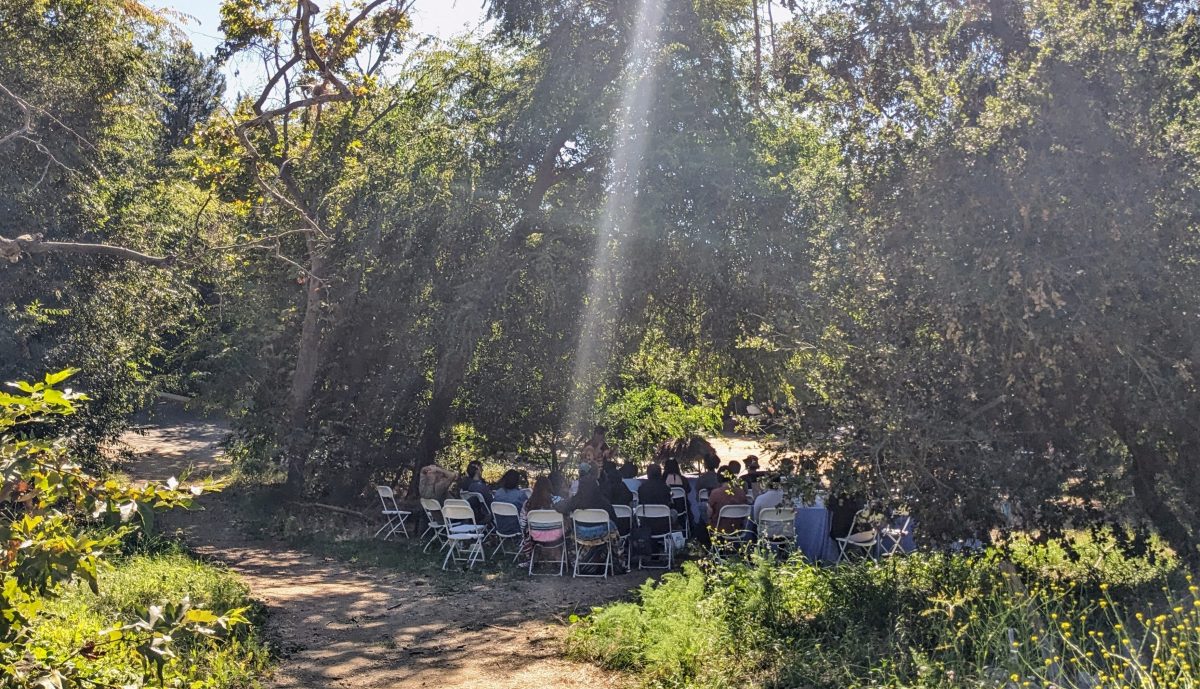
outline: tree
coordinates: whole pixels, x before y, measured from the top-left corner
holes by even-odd
[[[292,375],[279,437],[283,438],[289,487],[295,495],[303,491],[307,454],[312,444],[306,429],[313,392],[322,358],[321,318],[328,292],[345,284],[355,287],[354,276],[333,274],[328,255],[347,218],[332,216],[324,203],[338,180],[337,164],[361,145],[349,124],[408,27],[407,9],[411,3],[404,0],[374,0],[351,12],[338,4],[322,13],[316,5],[303,0],[236,0],[222,5],[222,28],[227,38],[223,51],[251,50],[262,54],[270,73],[258,97],[241,103],[231,118],[217,123],[205,133],[211,156],[205,171],[238,199],[247,195],[246,177],[269,204],[262,206],[274,228],[233,248],[265,249],[295,270],[304,293]],[[366,66],[359,62],[360,53],[367,58]],[[231,166],[230,156],[241,161]]]
[[[7,48],[0,57],[0,159],[0,206],[5,218],[0,238],[0,291],[5,297],[0,316],[0,372],[15,378],[73,363],[87,368],[80,380],[98,393],[86,413],[59,419],[79,456],[97,461],[100,445],[120,432],[131,413],[155,390],[147,383],[166,346],[194,315],[194,295],[187,282],[194,266],[168,266],[167,255],[190,252],[197,230],[209,217],[197,188],[156,161],[158,93],[155,82],[167,44],[161,19],[132,2],[0,3],[0,34]]]
[[[215,57],[205,59],[188,44],[180,43],[171,46],[165,58],[160,79],[163,102],[158,113],[162,127],[159,146],[160,162],[173,151],[184,146],[189,136],[217,110],[225,91],[225,78]]]
[[[1194,315],[1197,200],[1192,152],[1175,142],[1192,137],[1190,65],[1179,53],[1191,25],[1186,11],[1159,13],[1137,4],[1110,6],[1031,2],[959,9],[935,3],[896,2],[835,7],[799,26],[792,45],[794,89],[841,134],[851,181],[846,223],[830,228],[825,245],[827,271],[817,277],[818,287],[833,305],[820,356],[808,357],[808,381],[833,411],[828,427],[800,425],[797,444],[827,450],[852,482],[912,503],[931,533],[950,539],[1006,525],[1006,505],[1023,525],[1057,529],[1068,523],[1122,515],[1130,486],[1141,510],[1180,552],[1194,554],[1197,520],[1191,448],[1195,446]]]

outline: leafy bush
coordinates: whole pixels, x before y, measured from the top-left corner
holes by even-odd
[[[653,385],[626,389],[601,411],[600,418],[609,430],[608,437],[623,455],[640,459],[649,458],[662,441],[719,432],[721,428],[721,410],[715,406],[701,404],[688,405],[676,394]]]
[[[180,654],[207,653],[220,646],[220,640],[231,639],[236,628],[246,623],[245,606],[234,606],[219,613],[196,605],[176,583],[162,579],[146,587],[124,585],[106,607],[100,597],[97,605],[56,612],[64,594],[86,585],[93,595],[100,596],[100,574],[108,560],[137,529],[135,518],[152,525],[153,509],[187,506],[199,489],[183,490],[173,478],[164,485],[129,486],[89,475],[69,460],[61,439],[39,437],[37,432],[54,426],[46,421],[71,415],[85,396],[56,388],[74,372],[67,370],[45,376],[42,382],[13,384],[19,393],[0,393],[0,542],[7,545],[0,553],[0,675],[8,686],[66,687],[112,685],[108,680],[89,675],[91,661],[109,655],[120,659],[112,667],[121,669],[123,684],[140,683],[155,676],[162,685],[170,675],[203,683],[213,678],[195,674],[197,663],[180,661]],[[68,619],[72,624],[57,630],[46,621]],[[130,605],[140,590],[147,605]],[[167,602],[156,599],[177,593],[183,597]],[[147,566],[137,576],[153,575],[156,569]],[[242,597],[225,595],[222,602]]]
[[[134,556],[100,573],[98,595],[85,586],[71,586],[62,597],[49,602],[33,628],[34,645],[50,649],[52,654],[63,656],[83,648],[91,650],[74,658],[78,674],[92,682],[123,686],[142,682],[143,663],[132,645],[96,643],[106,637],[106,631],[135,619],[146,619],[151,607],[187,599],[194,605],[216,610],[249,607],[249,589],[229,571],[194,560],[182,553],[147,556]],[[252,627],[243,627],[230,638],[216,642],[204,637],[188,637],[177,644],[163,669],[164,684],[171,685],[174,680],[185,681],[185,686],[201,689],[218,689],[255,686],[267,663],[268,653]]]
[[[568,645],[574,655],[638,673],[649,687],[1058,687],[1062,689],[1195,686],[1200,676],[1200,599],[1189,577],[1148,596],[1126,597],[1113,585],[1062,582],[1010,564],[997,549],[980,555],[926,554],[821,569],[797,558],[782,564],[756,554],[749,562],[684,567],[683,571],[642,587],[637,603],[621,603],[597,610],[573,628]],[[1103,578],[1106,566],[1119,577],[1136,567],[1111,556],[1093,574]],[[1137,575],[1124,583],[1131,588],[1140,584]]]

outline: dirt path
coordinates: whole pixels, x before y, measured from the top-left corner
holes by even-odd
[[[563,617],[620,596],[642,580],[635,573],[606,581],[549,577],[534,579],[468,577],[452,590],[440,585],[440,571],[417,574],[356,568],[325,558],[316,557],[271,540],[254,540],[237,524],[233,496],[220,494],[203,498],[203,509],[183,515],[179,525],[191,547],[238,572],[269,611],[268,634],[279,647],[282,659],[268,686],[283,689],[299,688],[400,689],[449,687],[503,689],[550,687],[599,689],[626,686],[626,678],[560,657]],[[128,473],[136,480],[163,480],[191,468],[196,476],[218,475],[225,470],[217,445],[226,431],[221,424],[166,416],[127,435],[124,441],[136,455]]]

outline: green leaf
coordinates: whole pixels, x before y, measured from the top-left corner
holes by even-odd
[[[44,382],[46,386],[53,386],[69,378],[79,371],[75,368],[69,368],[53,373],[49,373],[45,375]]]

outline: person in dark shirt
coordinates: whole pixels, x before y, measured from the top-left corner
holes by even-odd
[[[663,479],[661,468],[656,464],[650,464],[647,470],[647,477],[641,484],[638,490],[639,505],[671,505],[670,488]]]
[[[639,473],[637,465],[633,460],[626,459],[620,468],[620,474],[622,479],[635,479]]]
[[[761,471],[758,457],[754,455],[750,455],[745,458],[746,466],[746,472],[742,477],[746,491],[755,491],[758,487],[758,482],[766,476],[768,472]]]
[[[662,471],[658,464],[651,463],[647,469],[647,477],[641,484],[638,490],[639,506],[653,505],[672,506],[670,488],[663,479]],[[653,533],[662,533],[669,530],[667,518],[649,520],[642,524],[650,527]]]
[[[602,492],[612,504],[629,505],[632,501],[632,493],[623,481],[620,473],[615,463],[610,458],[603,461],[602,472],[600,476],[600,484]]]
[[[580,473],[578,489],[574,496],[561,500],[554,505],[554,509],[568,516],[576,509],[604,509],[608,514],[614,530],[617,518],[611,502],[602,492],[593,465],[584,462],[580,467]]]
[[[720,459],[714,454],[704,456],[703,463],[705,468],[705,472],[699,475],[696,480],[696,485],[697,491],[702,490],[713,491],[720,483],[720,478],[717,470],[720,466]]]

